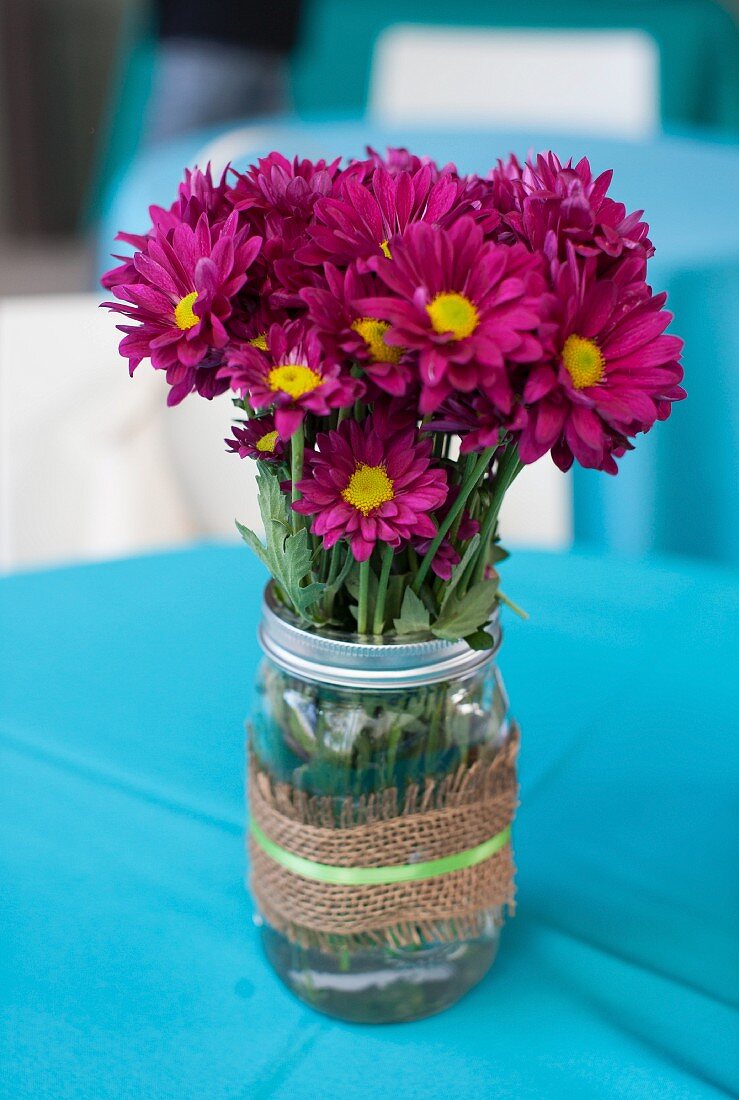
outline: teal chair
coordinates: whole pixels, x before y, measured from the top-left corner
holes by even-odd
[[[504,0],[459,0],[451,9],[448,0],[375,0],[372,5],[336,0],[305,0],[301,45],[293,60],[293,98],[298,116],[360,117],[365,114],[375,41],[382,31],[397,23],[530,28],[642,29],[656,41],[660,58],[660,101],[662,125],[668,130],[703,127],[729,139],[739,139],[739,30],[727,7],[714,0],[603,0],[595,6],[588,0],[566,0],[555,7],[547,0],[531,0],[523,7],[513,7]],[[102,197],[137,152],[141,126],[151,89],[157,50],[152,23],[145,6],[131,7],[121,40],[117,69],[113,76],[108,127],[102,143],[99,168],[90,206],[93,218],[98,211]]]
[[[348,2],[344,0],[305,0],[303,39],[294,63],[294,100],[299,116],[322,114],[360,116],[365,110],[370,80],[373,48],[378,35],[393,24],[406,23],[509,28],[582,29],[641,29],[654,39],[659,49],[661,116],[664,129],[703,126],[730,137],[739,138],[739,29],[726,7],[714,0],[599,0],[565,0],[555,5],[549,0],[527,0],[526,5],[512,5],[506,0],[459,0],[451,6],[447,0],[375,0],[370,4]]]
[[[660,58],[660,113],[665,130],[704,127],[728,139],[739,139],[739,28],[729,12],[718,0],[602,0],[598,6],[586,0],[566,0],[554,10],[548,0],[529,0],[525,8],[514,9],[504,0],[458,0],[451,12],[447,0],[378,0],[368,5],[338,0],[304,0],[302,43],[293,60],[293,97],[297,116],[361,117],[366,111],[374,45],[380,33],[397,23],[522,28],[642,29],[656,41]],[[123,26],[116,68],[112,76],[108,118],[102,137],[98,165],[88,205],[88,222],[95,222],[106,194],[119,180],[138,149],[156,64],[156,41],[151,13],[144,0],[130,7]]]

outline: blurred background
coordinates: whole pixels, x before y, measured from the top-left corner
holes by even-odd
[[[185,165],[244,166],[272,149],[309,157],[360,154],[366,145],[404,144],[466,170],[486,173],[497,157],[551,147],[563,157],[588,154],[596,171],[614,167],[613,195],[632,208],[645,208],[657,251],[651,270],[654,287],[668,290],[677,333],[684,337],[688,400],[626,459],[617,480],[584,470],[563,477],[546,458],[518,479],[503,517],[503,541],[551,548],[590,545],[627,555],[681,554],[735,566],[739,561],[736,459],[739,441],[739,12],[730,0],[583,0],[509,2],[494,0],[249,0],[0,0],[0,570],[10,570],[130,553],[210,538],[233,537],[233,516],[254,522],[253,464],[224,453],[230,405],[189,400],[174,410],[164,409],[165,386],[143,365],[132,383],[118,354],[115,319],[99,309],[98,278],[109,262],[116,230],[144,231],[149,203],[170,204]]]

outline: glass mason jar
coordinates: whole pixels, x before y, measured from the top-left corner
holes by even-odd
[[[400,803],[411,784],[414,790],[458,773],[461,767],[494,760],[511,735],[507,696],[494,658],[502,638],[497,618],[489,628],[494,644],[489,650],[472,650],[463,642],[450,643],[432,637],[411,642],[375,639],[366,645],[356,637],[307,629],[278,603],[270,585],[266,592],[259,638],[264,653],[251,720],[251,764],[276,784],[285,784],[308,796],[331,800],[337,822],[342,808],[394,787]],[[278,975],[299,998],[321,1012],[352,1022],[391,1022],[424,1018],[453,1004],[485,975],[496,957],[504,906],[496,905],[477,915],[474,934],[441,942],[379,943],[375,935],[336,936],[299,942],[271,924],[264,914],[256,913],[266,955]]]

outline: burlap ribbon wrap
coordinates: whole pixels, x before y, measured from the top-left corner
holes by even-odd
[[[407,788],[401,800],[395,787],[357,800],[346,798],[337,820],[334,798],[309,796],[289,785],[274,783],[252,756],[249,769],[251,889],[262,915],[272,926],[303,946],[335,947],[339,936],[343,943],[407,945],[472,938],[488,926],[493,913],[505,904],[512,913],[514,905],[514,867],[509,832],[517,803],[516,761],[519,742],[518,728],[514,727],[492,760],[465,765],[443,779]],[[357,879],[417,873],[428,875],[407,881],[353,882]],[[326,881],[344,877],[353,881]]]

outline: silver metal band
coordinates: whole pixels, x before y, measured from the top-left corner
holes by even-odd
[[[488,629],[495,643],[488,650],[473,650],[463,641],[451,642],[433,638],[408,642],[390,639],[365,643],[351,636],[321,632],[298,624],[298,619],[291,620],[276,599],[270,584],[265,591],[262,619],[257,637],[264,653],[280,669],[300,679],[350,688],[381,690],[400,689],[462,678],[475,672],[494,659],[503,637],[497,611]]]

